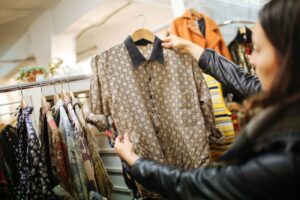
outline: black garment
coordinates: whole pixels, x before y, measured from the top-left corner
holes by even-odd
[[[199,60],[199,65],[203,72],[209,74],[217,80],[224,86],[230,90],[234,95],[238,96],[239,99],[244,99],[248,97],[261,91],[261,85],[258,77],[252,75],[244,72],[244,70],[232,62],[228,60],[214,51],[210,49],[206,49],[202,54]]]
[[[55,154],[53,151],[55,147],[54,147],[52,138],[51,130],[49,126],[48,125],[46,114],[47,110],[47,108],[42,107],[40,108],[39,125],[39,129],[41,145],[41,155],[47,169],[47,173],[49,177],[51,185],[51,187],[54,187],[59,184],[57,170],[55,161],[53,158]],[[44,106],[48,106],[48,104],[46,105],[42,105]],[[49,104],[49,110],[51,109]]]
[[[12,127],[11,125],[7,125],[2,131],[0,135],[0,145],[2,146],[4,157],[8,166],[11,171],[13,180],[13,183],[11,184],[15,185],[18,183],[20,176],[20,175],[17,169],[17,163],[16,159],[17,153],[16,151],[18,143],[18,138],[16,134],[16,128]]]
[[[54,199],[54,195],[51,190],[50,183],[45,165],[42,158],[40,145],[30,117],[33,110],[33,107],[25,107],[27,108],[20,109],[18,117],[17,128],[18,143],[17,150],[18,153],[16,157],[17,165],[18,170],[20,174],[20,180],[16,188],[16,194],[18,199],[45,199],[49,200]]]
[[[131,171],[133,178],[149,189],[159,193],[171,200],[210,199],[216,200],[219,199],[275,199],[299,199],[300,195],[299,191],[300,165],[300,105],[298,101],[298,104],[289,105],[286,109],[279,106],[269,107],[257,115],[246,127],[232,147],[223,157],[223,163],[217,166],[205,167],[199,168],[194,170],[184,171],[167,166],[158,164],[152,161],[145,159],[140,159],[132,166]]]
[[[198,23],[199,28],[204,37],[205,37],[205,29],[206,31],[205,27],[206,27],[204,18],[201,19],[197,21]]]
[[[11,169],[9,169],[6,158],[5,159],[5,154],[4,149],[3,151],[4,145],[2,135],[2,133],[1,132],[0,139],[0,195],[1,199],[6,200],[14,200],[15,198],[13,194],[13,180],[10,179],[13,177],[10,177]]]
[[[135,44],[130,36],[129,36],[125,39],[124,43],[126,47],[132,62],[133,66],[133,67],[137,67],[145,62],[146,62],[146,58],[140,53]],[[153,46],[152,52],[149,60],[152,61],[156,61],[162,64],[163,65],[164,63],[163,48],[161,45],[162,41],[157,37],[155,37],[155,40]]]

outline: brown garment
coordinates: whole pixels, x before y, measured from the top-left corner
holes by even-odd
[[[51,107],[50,103],[46,102],[42,106],[40,110],[40,132],[44,138],[42,142],[42,147],[45,147],[45,141],[46,139],[48,147],[44,149],[50,148],[49,156],[45,156],[46,162],[49,165],[48,163],[51,162],[52,171],[56,172],[54,177],[59,181],[59,185],[72,194],[74,192],[72,180],[70,172],[70,168],[68,160],[68,156],[67,145],[64,143],[62,134],[58,128],[56,124],[51,111]],[[56,183],[51,178],[52,184]]]
[[[193,13],[188,9],[182,16],[172,20],[170,34],[176,35],[180,37],[193,42],[199,45],[204,48],[209,48],[214,50],[227,58],[231,60],[231,55],[223,39],[221,32],[216,24],[211,18],[206,15],[202,13]],[[204,18],[205,24],[205,34],[202,34],[199,28],[197,21]]]
[[[249,57],[251,54],[253,50],[252,36],[252,32],[249,28],[245,27],[244,28],[245,32],[241,32],[240,28],[236,36],[232,42],[230,43],[228,47],[233,58],[233,62],[234,62],[239,66],[244,69],[244,71],[253,75],[255,75],[255,70],[251,64],[250,61]]]
[[[113,186],[110,178],[106,170],[98,152],[96,145],[94,141],[95,141],[94,135],[98,133],[99,131],[93,125],[89,124],[87,124],[84,118],[81,102],[78,99],[74,98],[76,99],[72,99],[72,103],[80,124],[84,131],[86,140],[87,140],[88,148],[90,152],[92,161],[95,171],[95,176],[98,188],[98,190],[101,194],[103,196],[107,198],[107,199],[111,199],[111,195],[113,188]]]
[[[88,181],[88,191],[98,191],[94,174],[94,170],[91,158],[91,155],[87,146],[87,144],[86,139],[85,139],[83,130],[78,119],[78,117],[75,112],[72,105],[71,100],[68,96],[64,96],[64,100],[65,106],[67,110],[68,116],[73,128],[74,132],[74,136],[75,140],[81,151],[80,150],[81,157],[82,155],[84,170],[83,171],[85,175],[82,176],[83,183],[85,182],[84,178],[86,174],[86,176]],[[87,198],[88,194],[88,193],[84,194]]]
[[[129,36],[124,43],[115,46],[92,59],[92,65],[91,92],[90,96],[92,112],[107,116],[111,115],[118,129],[121,134],[128,133],[134,145],[135,150],[139,156],[150,158],[158,162],[167,164],[185,169],[195,168],[201,166],[206,165],[210,162],[209,147],[209,136],[217,132],[214,121],[211,99],[209,92],[201,71],[197,63],[191,56],[167,49],[162,49],[160,40],[156,38],[154,44],[147,44],[141,54]],[[147,62],[143,54],[150,58]],[[217,134],[218,139],[221,136]]]
[[[124,43],[115,46],[94,57],[91,62],[92,66],[91,89],[90,99],[91,101],[91,111],[97,114],[103,114],[106,116],[111,116],[120,134],[128,133],[133,144],[136,153],[140,156],[152,159],[155,161],[184,169],[191,169],[210,164],[209,139],[211,135],[219,138],[220,136],[215,126],[212,110],[212,105],[211,98],[200,68],[195,60],[187,54],[183,54],[173,50],[161,48],[161,39],[156,38],[154,44],[148,44],[147,46],[141,47],[140,52],[129,36]],[[147,192],[140,190],[143,196],[150,196]]]

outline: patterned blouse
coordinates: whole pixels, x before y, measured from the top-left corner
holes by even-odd
[[[41,154],[41,149],[38,138],[29,115],[33,112],[33,107],[27,107],[23,109],[20,109],[18,118],[17,127],[17,135],[19,139],[17,149],[18,153],[16,158],[18,171],[20,172],[20,178],[19,183],[16,188],[17,196],[18,199],[55,199],[54,195],[51,190],[49,177],[48,176],[46,165],[43,161]]]
[[[120,134],[128,133],[136,151],[140,156],[150,158],[158,162],[167,164],[185,169],[191,169],[206,165],[210,162],[209,141],[219,141],[222,137],[221,133],[216,129],[214,120],[211,97],[207,86],[197,62],[189,55],[180,53],[176,51],[162,48],[160,39],[156,38],[154,43],[137,47],[133,42],[129,36],[124,43],[115,46],[94,57],[91,63],[92,68],[91,91],[90,97],[91,101],[91,109],[93,113],[112,117]]]

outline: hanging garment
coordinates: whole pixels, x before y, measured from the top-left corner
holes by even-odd
[[[98,192],[97,188],[94,173],[95,175],[94,170],[89,149],[88,149],[86,140],[84,136],[83,130],[80,124],[77,116],[75,112],[71,103],[71,99],[65,95],[64,100],[65,106],[67,110],[68,115],[74,131],[75,140],[79,147],[80,147],[82,159],[83,159],[84,168],[87,175],[88,181],[88,191],[93,191]]]
[[[211,98],[206,84],[204,80],[200,69],[194,59],[188,55],[167,49],[162,50],[160,38],[156,38],[154,44],[149,44],[144,48],[151,57],[147,60],[139,51],[129,36],[124,43],[115,46],[92,59],[92,65],[91,92],[90,96],[91,102],[91,109],[94,113],[112,117],[120,133],[128,133],[134,145],[135,150],[140,156],[152,158],[156,161],[187,169],[194,168],[208,164],[210,160],[208,145],[209,139],[215,138],[219,139],[221,136],[214,124],[214,120],[212,110]]]
[[[51,148],[53,152],[51,154],[51,159],[46,159],[51,162],[52,170],[55,166],[58,181],[60,186],[68,191],[72,194],[75,192],[72,181],[70,170],[70,165],[68,160],[68,156],[67,145],[63,142],[63,137],[55,122],[51,111],[51,107],[50,103],[46,102],[42,106],[40,110],[40,132],[42,137],[48,135],[48,140],[52,146]],[[42,144],[45,146],[44,140],[42,140]]]
[[[47,110],[51,109],[50,104],[45,104],[47,105],[41,105],[44,106],[40,108],[39,123],[39,129],[41,148],[41,154],[45,163],[47,168],[47,172],[51,183],[51,187],[54,187],[59,184],[58,178],[56,161],[55,148],[53,142],[53,138],[51,130],[49,132],[48,129],[46,116]]]
[[[98,151],[94,141],[95,141],[94,136],[96,134],[98,134],[98,130],[90,124],[87,124],[83,114],[82,105],[78,98],[73,98],[72,101],[73,107],[80,123],[80,124],[84,131],[88,146],[88,148],[91,154],[91,157],[95,171],[96,180],[99,192],[105,197],[110,200],[113,187],[111,180],[107,172],[101,159]],[[91,193],[95,196],[97,196],[95,192]]]
[[[53,192],[54,192],[57,199],[62,200],[78,200],[76,199],[72,196],[71,195],[70,193],[59,185],[57,186],[54,188],[53,187]],[[74,194],[73,192],[72,194]]]
[[[41,154],[41,150],[37,135],[34,129],[30,116],[33,110],[33,107],[25,107],[27,108],[20,109],[18,119],[17,126],[18,146],[18,151],[16,159],[18,164],[17,166],[20,173],[20,179],[19,183],[16,187],[16,194],[18,199],[55,199],[54,195],[51,190],[49,177],[48,177],[46,165],[43,161]]]
[[[17,166],[17,162],[16,158],[17,154],[18,138],[16,132],[16,128],[11,126],[12,125],[7,125],[2,131],[0,135],[0,144],[2,147],[3,152],[5,161],[6,163],[6,167],[8,170],[8,177],[7,177],[10,182],[9,184],[12,185],[12,188],[18,184],[20,177],[20,175]]]
[[[224,56],[228,59],[232,59],[228,49],[224,41],[221,33],[218,27],[212,19],[202,13],[198,13],[187,10],[181,17],[177,18],[173,21],[171,25],[171,29],[170,33],[178,36],[193,42],[205,48],[213,49]],[[226,150],[234,140],[235,134],[234,128],[231,117],[231,113],[227,107],[223,96],[223,92],[221,84],[212,77],[204,73],[204,77],[209,89],[210,94],[212,98],[214,114],[215,118],[216,126],[225,136],[223,144],[213,145],[210,146],[211,155],[213,160],[217,160]]]
[[[244,71],[249,73],[255,76],[255,72],[253,67],[250,63],[249,58],[253,50],[252,35],[252,31],[247,27],[241,27],[238,31],[236,36],[233,41],[229,44],[229,49],[235,63],[244,69]]]
[[[209,48],[214,50],[227,58],[231,60],[232,59],[229,51],[224,41],[223,37],[219,28],[216,24],[211,18],[206,15],[202,13],[197,13],[192,14],[191,10],[187,10],[182,16],[177,18],[172,21],[171,26],[170,34],[176,35],[180,37],[193,42],[199,45],[204,48]],[[198,21],[204,19],[205,24],[204,33],[200,32]]]
[[[56,103],[53,116],[56,121],[57,124],[59,124],[59,129],[63,136],[64,143],[67,144],[68,153],[68,157],[71,169],[70,169],[74,185],[76,193],[72,194],[76,199],[85,200],[83,199],[88,199],[88,193],[87,189],[88,183],[86,174],[84,169],[82,156],[80,147],[78,145],[75,140],[75,136],[73,128],[66,112],[63,106],[64,104],[63,102],[60,98]]]
[[[1,199],[6,200],[14,200],[15,198],[13,194],[13,189],[11,183],[13,183],[9,181],[9,177],[6,160],[5,159],[4,152],[2,148],[3,147],[3,143],[2,138],[0,140],[0,193]],[[0,136],[1,137],[1,134]]]

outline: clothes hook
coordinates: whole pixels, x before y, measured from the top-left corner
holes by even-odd
[[[143,29],[146,22],[146,16],[142,14],[138,14],[140,15],[137,15],[135,19],[137,19],[139,17],[143,17],[143,24],[142,22],[141,26]]]
[[[61,91],[62,93],[64,89],[63,84],[62,78],[59,78],[59,80],[61,87]]]
[[[43,96],[43,92],[42,85],[41,81],[39,81],[41,93],[42,97]]]
[[[53,79],[54,78],[50,79],[54,89],[55,94],[57,94],[56,88],[54,83]]]
[[[70,86],[69,79],[66,75],[65,77],[67,82],[69,92],[71,92],[71,87]]]
[[[23,100],[24,98],[22,88],[20,83],[18,83],[20,90],[22,98]]]

